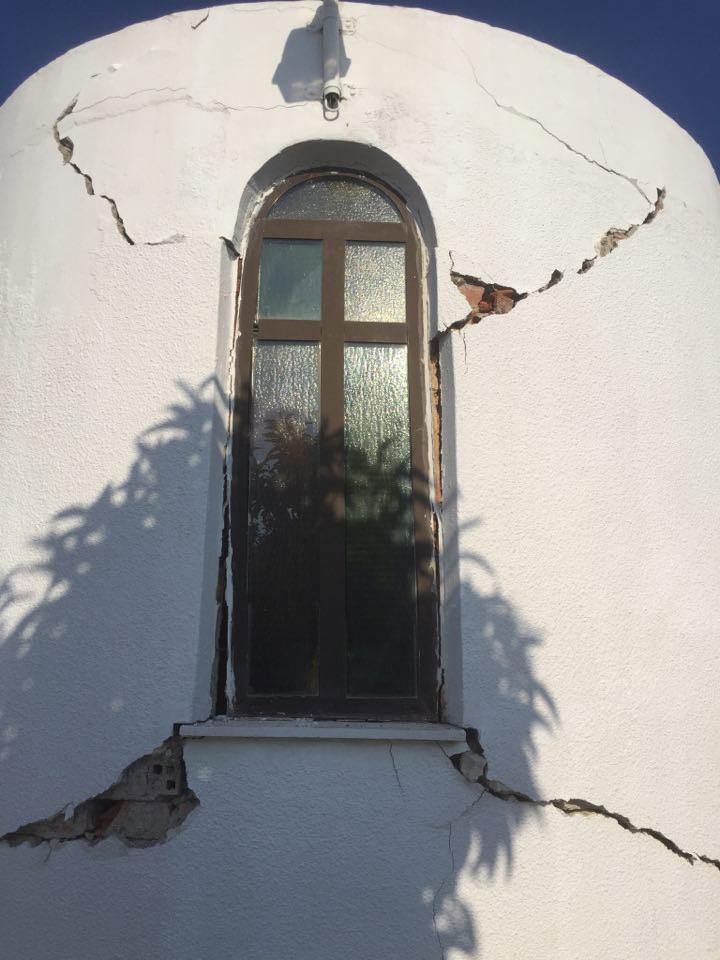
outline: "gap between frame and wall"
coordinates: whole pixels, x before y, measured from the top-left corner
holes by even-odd
[[[427,248],[417,224],[416,212],[407,205],[417,251],[418,275],[414,290],[418,320],[416,327],[418,335],[416,368],[421,376],[416,420],[424,434],[425,471],[430,488],[429,505],[430,568],[433,580],[434,604],[433,652],[435,659],[433,673],[433,720],[442,719],[444,712],[438,698],[443,694],[443,677],[439,668],[440,644],[439,617],[442,598],[442,587],[440,575],[441,529],[439,514],[442,493],[440,479],[440,386],[437,376],[437,357],[432,355],[431,321],[435,316],[434,305],[436,301],[434,263],[434,251]],[[234,561],[237,577],[242,565],[241,556],[234,551],[232,542],[233,506],[237,517],[237,504],[233,505],[230,493],[234,454],[228,450],[225,482],[229,489],[225,507],[224,544],[224,583],[218,578],[218,633],[228,638],[225,649],[218,643],[218,658],[232,659],[233,653],[231,606],[234,594],[231,567]],[[247,271],[247,242],[251,227],[257,221],[257,213],[273,191],[266,189],[255,206],[255,216],[245,225],[243,257],[236,260],[236,289],[234,350],[237,360],[243,336],[238,326],[238,315],[251,291],[241,293],[244,275]],[[216,676],[215,714],[232,713],[229,703],[234,693],[233,672],[220,664]],[[231,423],[233,437],[237,438],[238,394],[239,383],[237,371],[233,370]],[[359,170],[332,165],[330,170],[313,168],[308,172],[312,175],[331,172],[358,177]],[[407,206],[400,196],[399,210]],[[294,177],[284,181],[288,188]],[[307,716],[310,712],[301,708],[300,713]],[[371,176],[368,181],[373,184],[377,178]],[[347,716],[347,712],[339,711],[338,716]],[[360,716],[373,713],[367,709]],[[407,719],[407,714],[399,713],[400,717]],[[384,710],[382,715],[395,715]],[[223,691],[223,676],[227,682]]]

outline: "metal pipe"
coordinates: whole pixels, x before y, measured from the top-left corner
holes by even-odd
[[[337,114],[342,96],[342,89],[340,77],[340,40],[341,26],[340,15],[337,0],[323,0],[322,4],[317,10],[313,19],[308,25],[308,29],[318,32],[322,31],[323,86],[322,97],[323,106],[326,112]]]
[[[324,0],[322,11],[323,49],[323,74],[324,78],[323,95],[324,106],[331,111],[337,111],[342,97],[342,90],[340,78],[340,19],[338,7],[336,0]]]

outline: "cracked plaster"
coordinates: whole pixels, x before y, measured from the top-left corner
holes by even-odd
[[[691,865],[700,863],[712,866],[720,871],[720,859],[712,858],[706,854],[694,853],[681,849],[673,840],[651,827],[638,827],[622,814],[610,811],[601,804],[579,798],[563,799],[538,799],[516,790],[502,782],[489,777],[489,765],[476,730],[467,728],[468,750],[448,757],[456,769],[468,782],[477,784],[492,796],[505,802],[529,804],[538,808],[553,807],[567,815],[599,816],[611,820],[630,833],[648,836]]]
[[[405,863],[403,910],[419,956],[456,947],[464,903],[485,952],[505,957],[503,931],[523,927],[513,904],[535,900],[549,917],[560,890],[571,890],[578,919],[534,930],[538,957],[613,955],[612,932],[595,930],[583,889],[598,895],[627,956],[641,957],[649,936],[662,940],[668,957],[683,958],[683,934],[716,947],[703,877],[646,837],[629,838],[626,824],[647,823],[683,850],[704,850],[713,868],[715,808],[707,764],[715,669],[707,629],[714,579],[706,537],[718,472],[716,450],[707,446],[718,348],[704,305],[716,301],[711,252],[717,248],[718,185],[696,144],[644,100],[576,59],[503,31],[422,11],[392,11],[348,3],[358,27],[348,40],[353,96],[342,106],[345,125],[329,130],[314,102],[285,103],[267,78],[280,60],[288,30],[304,28],[311,6],[260,5],[175,15],[87,44],[28,80],[1,111],[4,164],[0,201],[8,257],[3,295],[16,343],[31,344],[7,387],[8,441],[39,463],[51,437],[58,469],[49,463],[41,484],[29,465],[10,478],[10,500],[27,505],[22,530],[6,523],[8,559],[28,563],[27,534],[82,497],[89,504],[109,481],[122,492],[135,440],[174,398],[173,380],[201,381],[212,368],[227,385],[233,264],[243,238],[230,239],[241,188],[268,157],[294,142],[330,136],[378,144],[409,170],[425,192],[438,235],[438,317],[442,328],[458,318],[457,287],[446,278],[449,251],[457,274],[490,291],[548,289],[523,303],[510,322],[501,317],[446,342],[442,359],[446,547],[458,518],[463,586],[446,577],[446,603],[461,609],[463,673],[445,686],[456,717],[477,725],[500,780],[484,795],[434,768],[424,747],[356,752],[319,799],[328,753],[247,751],[241,770],[225,748],[192,746],[187,776],[204,804],[173,843],[142,853],[145,880],[113,845],[66,844],[41,880],[62,866],[74,878],[48,906],[48,942],[74,943],[61,917],[76,910],[75,898],[102,917],[113,914],[105,895],[139,907],[168,871],[184,877],[189,856],[210,888],[228,843],[227,823],[241,821],[233,852],[246,874],[218,893],[220,926],[240,904],[248,958],[269,935],[281,955],[295,916],[311,916],[316,903],[290,882],[289,911],[272,931],[255,927],[266,890],[267,847],[293,869],[314,851],[279,804],[310,791],[304,826],[321,852],[315,872],[329,904],[348,874],[326,869],[352,823],[352,860],[365,890],[378,889]],[[122,691],[93,690],[92,658],[52,659],[47,645],[11,662],[11,714],[2,716],[4,773],[20,782],[32,768],[36,794],[9,799],[7,829],[99,791],[180,716],[199,718],[207,706],[187,675],[190,662],[207,697],[214,639],[198,621],[198,583],[215,607],[227,410],[222,409],[212,435],[220,455],[200,454],[201,476],[181,495],[170,485],[173,516],[184,518],[175,539],[160,515],[158,550],[133,574],[106,568],[111,585],[138,607],[129,635],[103,616],[90,621],[117,658],[101,672],[117,679]],[[489,715],[486,706],[513,674],[483,672],[477,653],[504,639],[482,617],[504,596],[536,647],[531,663],[560,709],[518,749],[515,722],[537,710],[537,689],[509,689]],[[192,896],[177,931],[156,923],[137,932],[160,955],[201,956]],[[24,847],[0,851],[18,869],[12,896],[38,889],[37,855]],[[507,892],[496,880],[485,852],[494,825],[514,824],[506,855]],[[581,818],[525,799],[579,795],[604,799]],[[27,274],[12,237],[20,218],[45,247]],[[657,927],[628,912],[624,876],[641,880]],[[652,231],[607,226],[641,223],[656,184],[667,185],[667,206]],[[189,542],[197,555],[150,595],[142,589],[167,557],[182,558]],[[33,680],[58,728],[46,737],[34,719],[28,680]],[[388,835],[377,838],[362,807],[369,782]],[[578,278],[595,237],[599,256],[633,234],[605,264]],[[362,902],[358,929],[374,929],[383,904]],[[370,835],[388,858],[388,874],[363,857]],[[667,889],[682,902],[683,923],[667,927]],[[47,396],[23,398],[22,382],[52,383]],[[438,139],[453,162],[451,174],[437,164]],[[564,282],[546,286],[551,264],[562,264]],[[112,885],[103,890],[105,857],[117,864]],[[346,931],[326,948],[350,956]],[[94,191],[89,196],[62,163],[68,160]],[[189,892],[172,887],[172,915]],[[426,96],[417,103],[416,70],[422,70]],[[628,560],[641,544],[641,571]],[[690,291],[678,301],[677,275]],[[187,469],[179,458],[165,479]],[[692,802],[676,803],[692,783]],[[68,237],[77,256],[68,266]]]
[[[479,322],[486,316],[509,313],[521,301],[530,296],[542,294],[564,280],[566,271],[554,268],[548,281],[535,291],[521,292],[506,285],[488,282],[479,278],[461,274],[452,269],[449,278],[467,300],[472,309],[467,316],[448,325],[436,335],[440,341],[448,334]],[[658,214],[662,211],[667,193],[664,188],[657,188],[657,196],[645,218],[638,224],[633,224],[626,228],[613,227],[605,232],[595,246],[595,256],[584,259],[579,268],[573,272],[584,275],[602,258],[615,251],[621,242],[633,236],[638,229],[653,222]],[[449,258],[453,264],[452,251]]]
[[[112,786],[95,796],[74,805],[67,805],[49,818],[19,825],[15,830],[0,836],[0,843],[13,847],[26,843],[35,846],[46,843],[50,846],[82,839],[93,845],[113,835],[130,847],[147,847],[166,841],[182,824],[199,803],[197,796],[188,788],[181,740],[172,736],[149,754],[131,763]]]

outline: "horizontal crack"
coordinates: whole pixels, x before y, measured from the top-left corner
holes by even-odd
[[[210,113],[227,113],[251,111],[267,112],[282,109],[286,110],[302,108],[311,105],[321,98],[309,99],[288,104],[284,102],[268,105],[258,105],[254,104],[236,105],[226,104],[216,99],[208,102],[197,100],[189,91],[187,87],[162,87],[158,88],[145,88],[123,95],[111,95],[88,104],[74,111],[75,117],[111,101],[127,101],[144,94],[172,94],[158,99],[149,99],[135,105],[130,105],[111,114],[90,117],[75,122],[79,125],[85,125],[125,115],[169,103],[184,103],[193,108]]]
[[[674,854],[692,865],[699,861],[713,866],[720,871],[720,860],[687,851],[659,831],[649,827],[637,827],[627,816],[609,810],[603,805],[579,798],[562,799],[558,798],[543,800],[533,798],[508,786],[500,781],[491,779],[487,776],[488,762],[476,729],[465,727],[468,751],[448,757],[455,767],[468,782],[480,784],[491,796],[503,801],[527,804],[537,807],[553,807],[568,815],[596,815],[613,821],[625,830],[633,834],[641,834],[652,838]]]

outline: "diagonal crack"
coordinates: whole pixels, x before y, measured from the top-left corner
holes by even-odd
[[[603,805],[580,798],[569,798],[535,799],[497,780],[490,779],[487,775],[488,763],[476,729],[465,727],[468,751],[450,756],[450,760],[463,777],[470,782],[479,784],[490,794],[499,800],[527,804],[537,807],[553,807],[568,815],[596,815],[613,821],[630,833],[648,836],[691,865],[700,862],[713,866],[720,871],[720,860],[705,855],[692,853],[682,848],[670,838],[654,828],[637,826],[625,815],[609,810]]]
[[[61,137],[59,130],[59,125],[63,119],[73,112],[78,101],[78,94],[56,119],[52,127],[54,139],[65,164],[69,165],[74,171],[84,179],[86,189],[88,194],[92,196],[96,195],[91,176],[83,171],[73,160],[74,144],[70,137]],[[134,245],[135,241],[128,234],[123,219],[119,213],[115,200],[104,194],[98,195],[109,204],[112,215],[119,233],[128,244]]]
[[[511,105],[503,104],[479,79],[472,60],[470,56],[464,48],[460,46],[459,48],[465,57],[471,70],[476,84],[493,102],[498,108],[514,116],[535,124],[549,136],[564,147],[570,152],[592,165],[609,174],[619,177],[631,185],[647,202],[652,202],[640,185],[638,179],[630,176],[604,164],[577,149],[545,126],[543,122],[537,118],[521,111]]]
[[[452,282],[465,297],[471,308],[468,314],[439,331],[433,339],[439,343],[450,333],[480,322],[485,316],[509,313],[522,300],[545,292],[562,281],[567,271],[553,270],[548,281],[536,290],[521,292],[510,286],[486,281],[477,277],[460,273],[451,266],[450,278]],[[652,223],[664,207],[664,202],[667,194],[665,188],[657,188],[657,197],[643,221],[625,228],[611,227],[595,245],[595,256],[583,260],[581,266],[574,271],[580,275],[587,273],[599,258],[607,256],[615,250],[622,241],[634,235],[641,227]],[[451,252],[451,265],[453,261]]]
[[[208,20],[210,12],[210,8],[208,8],[204,16],[200,20],[193,24],[191,24],[191,28],[193,31],[197,29]]]
[[[110,197],[102,193],[101,198],[107,201],[110,207],[112,215],[119,233],[130,245],[134,245],[135,241],[128,235],[123,219],[119,213],[116,202]]]
[[[393,743],[389,741],[389,752],[395,778],[397,782],[400,793],[404,798],[404,790],[401,782],[397,765],[394,754]]]

